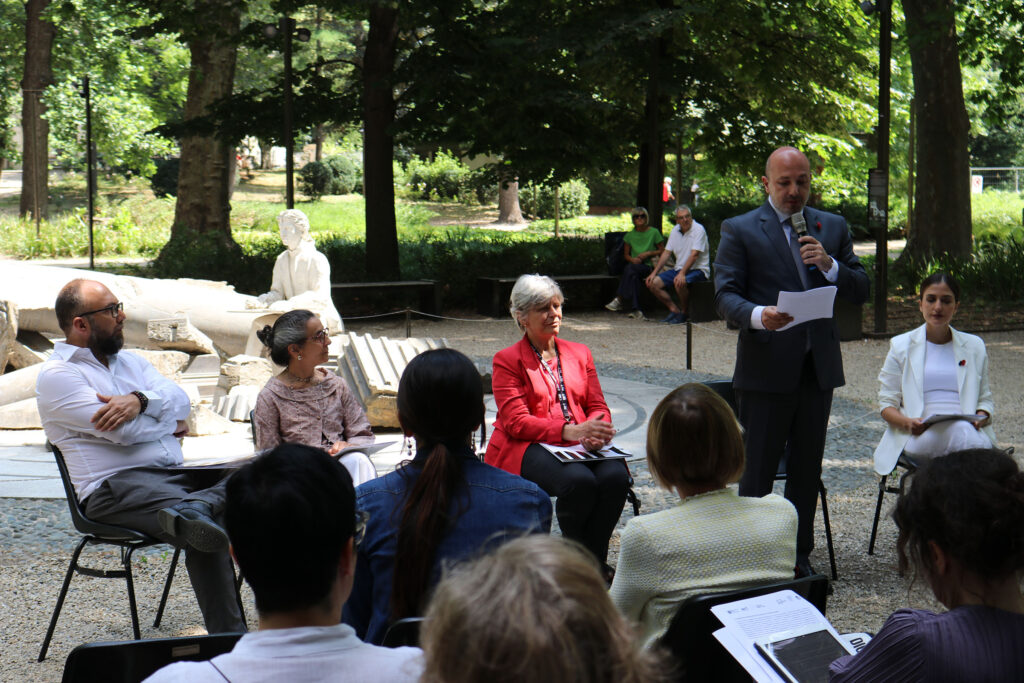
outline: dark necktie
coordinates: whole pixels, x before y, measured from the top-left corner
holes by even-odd
[[[795,232],[792,227],[789,219],[787,218],[783,225],[789,226],[790,235],[789,236],[789,245],[796,268],[804,290],[810,289],[810,285],[806,266],[802,260],[800,253],[800,249],[801,245]]]

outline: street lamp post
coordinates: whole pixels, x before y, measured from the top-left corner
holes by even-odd
[[[279,32],[283,35],[284,77],[283,108],[283,127],[284,143],[286,154],[286,205],[288,209],[294,208],[294,142],[293,119],[293,75],[292,60],[293,50],[292,46],[293,36],[301,42],[309,42],[311,35],[310,31],[304,28],[296,29],[295,20],[290,17],[281,17],[277,26],[271,24],[265,26],[264,31],[268,38],[274,38]]]
[[[859,5],[867,16],[877,11],[879,18],[879,61],[878,122],[876,132],[877,166],[869,171],[868,188],[868,226],[875,231],[876,247],[875,271],[876,275],[874,332],[878,334],[886,333],[887,320],[888,216],[889,153],[890,147],[890,92],[891,48],[891,0],[863,0]]]
[[[85,127],[87,154],[87,194],[88,216],[89,253],[89,268],[94,270],[94,217],[95,175],[94,171],[95,159],[92,137],[90,80],[88,74],[83,78],[81,94],[85,101],[86,123]]]

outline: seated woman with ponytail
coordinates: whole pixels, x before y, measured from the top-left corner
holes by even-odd
[[[529,532],[549,533],[553,508],[547,495],[531,482],[481,462],[471,446],[471,436],[484,421],[483,391],[479,373],[468,357],[453,349],[436,349],[417,355],[407,366],[400,380],[397,398],[398,417],[404,432],[415,439],[416,455],[392,473],[357,487],[357,509],[369,513],[364,540],[360,546],[354,586],[342,617],[365,642],[380,644],[389,625],[400,618],[421,615],[444,566],[477,555],[488,547]]]

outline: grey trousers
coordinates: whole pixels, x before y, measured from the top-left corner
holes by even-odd
[[[93,520],[131,528],[173,544],[175,540],[163,531],[157,521],[157,511],[187,500],[201,501],[209,504],[218,519],[224,507],[226,471],[219,469],[200,469],[141,467],[124,470],[108,478],[87,497],[84,506],[86,515]],[[232,562],[227,552],[208,553],[185,547],[186,566],[207,631],[211,633],[245,631],[246,625],[237,603]]]

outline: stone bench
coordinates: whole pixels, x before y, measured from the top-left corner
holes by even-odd
[[[442,289],[436,280],[409,280],[405,281],[388,281],[335,283],[331,284],[332,298],[337,309],[344,314],[353,310],[352,303],[358,304],[361,296],[372,295],[388,295],[407,292],[417,295],[417,310],[422,312],[436,315],[441,312],[442,304]]]
[[[582,309],[591,308],[595,309],[602,306],[615,296],[619,277],[604,274],[578,275],[551,276],[559,285],[574,308]],[[482,316],[501,317],[508,315],[508,304],[512,288],[519,277],[477,277],[477,310]]]

